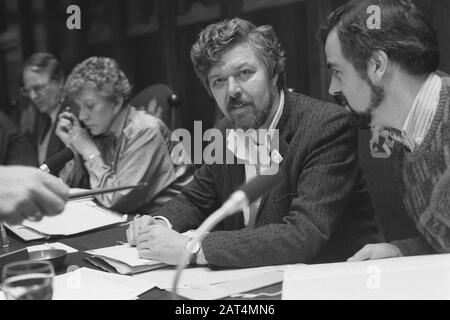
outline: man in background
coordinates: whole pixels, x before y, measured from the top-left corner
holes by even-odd
[[[38,163],[43,163],[45,160],[65,147],[64,143],[60,139],[55,133],[57,118],[59,114],[65,110],[78,114],[77,109],[73,101],[66,97],[63,90],[65,78],[61,65],[54,55],[47,53],[36,53],[31,56],[24,62],[22,79],[24,84],[21,90],[22,94],[28,98],[33,104],[22,111],[21,125],[21,129],[28,133],[32,143],[36,150]]]

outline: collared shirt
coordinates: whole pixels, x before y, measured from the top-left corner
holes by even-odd
[[[57,117],[62,106],[60,102],[57,108],[54,109],[48,116],[50,117],[51,123],[51,124],[42,141],[43,142],[38,142],[38,163],[42,163],[46,160],[48,147],[49,147],[50,139],[53,131],[56,125]]]
[[[390,137],[394,140],[404,145],[409,151],[413,152],[423,141],[432,123],[439,101],[442,84],[442,80],[436,73],[432,72],[425,81],[417,95],[410,110],[401,131],[391,128],[390,131]]]
[[[227,136],[227,149],[234,153],[237,158],[244,161],[245,171],[245,178],[246,182],[262,174],[267,174],[274,169],[278,171],[278,165],[281,161],[282,157],[274,147],[279,145],[273,140],[279,138],[275,130],[281,117],[283,110],[285,97],[283,91],[281,91],[279,104],[275,115],[271,123],[266,131],[256,130],[248,130],[245,132],[242,130],[230,130]],[[261,197],[244,210],[244,222],[246,226],[253,226],[255,222],[256,213],[259,207]]]
[[[170,137],[171,133],[165,125],[157,118],[131,107],[124,107],[113,122],[107,135],[94,137],[93,140],[100,152],[100,155],[94,155],[85,161],[84,165],[89,175],[90,188],[106,188],[127,185],[133,185],[143,182],[147,182],[147,186],[132,191],[126,190],[97,196],[97,200],[106,207],[114,207],[120,200],[121,206],[116,210],[130,212],[141,208],[145,205],[152,204],[147,209],[151,210],[161,205],[179,193],[180,191],[192,178],[192,168],[184,164],[176,164],[172,162],[171,151],[177,143],[171,141]],[[70,180],[70,175],[63,171],[60,175],[65,181]],[[63,169],[73,173],[75,167],[69,168]]]

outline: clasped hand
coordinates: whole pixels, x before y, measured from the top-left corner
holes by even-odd
[[[129,244],[137,247],[140,258],[147,259],[156,260],[170,265],[174,265],[178,264],[181,257],[184,253],[189,238],[171,229],[169,229],[163,221],[159,221],[150,216],[143,216],[134,220],[126,231],[127,239]]]

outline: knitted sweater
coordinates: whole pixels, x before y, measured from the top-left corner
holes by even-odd
[[[316,100],[299,94],[289,93],[286,97],[282,115],[278,123],[279,135],[279,152],[283,158],[279,168],[288,174],[286,180],[263,195],[256,215],[255,227],[245,227],[242,212],[228,217],[201,242],[206,259],[210,265],[225,267],[247,267],[305,262],[310,263],[343,261],[366,244],[382,241],[369,196],[368,183],[359,165],[357,154],[357,131],[350,126],[347,114],[341,107]],[[182,232],[196,228],[236,190],[245,180],[245,168],[235,160],[235,164],[204,164],[196,173],[192,182],[176,197],[155,213],[169,219],[175,230]],[[226,118],[216,125],[221,130],[233,127]],[[228,151],[223,142],[224,154]]]
[[[395,167],[404,206],[408,214],[414,221],[418,230],[422,236],[393,242],[405,256],[435,253],[445,253],[450,252],[450,77],[444,76],[442,80],[442,86],[437,110],[432,123],[422,143],[413,153],[408,152],[402,145],[396,144],[393,154]]]

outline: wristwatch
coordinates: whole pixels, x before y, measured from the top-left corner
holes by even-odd
[[[194,238],[190,238],[187,242],[186,245],[186,249],[191,255],[191,257],[189,261],[190,264],[196,264],[198,253],[200,251],[201,245],[200,247],[200,242],[194,242]]]

